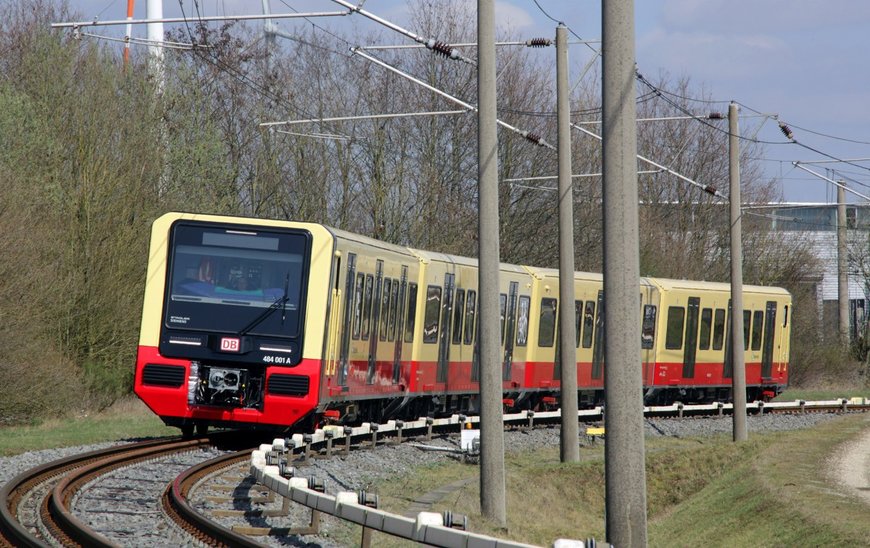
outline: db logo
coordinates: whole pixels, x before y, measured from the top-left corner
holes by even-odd
[[[230,338],[226,337],[221,339],[220,346],[220,350],[226,352],[240,352],[240,338]]]

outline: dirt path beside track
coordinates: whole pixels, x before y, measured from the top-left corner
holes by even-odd
[[[831,471],[834,480],[870,505],[870,420],[866,420],[867,424],[861,435],[841,446],[838,454],[833,456]]]

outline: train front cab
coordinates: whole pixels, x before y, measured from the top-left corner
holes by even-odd
[[[655,360],[650,381],[645,381],[645,400],[647,404],[660,404],[674,401],[693,402],[723,401],[730,398],[733,374],[730,339],[730,288],[729,284],[658,279],[647,279],[657,286],[661,297],[655,339]],[[791,297],[786,291],[776,288],[745,286],[743,295],[744,313],[744,355],[748,400],[770,399],[782,391],[787,383]]]
[[[311,311],[327,310],[329,273],[333,254],[333,237],[320,225],[189,214],[169,213],[156,220],[153,226],[134,386],[136,394],[168,425],[180,427],[186,434],[212,426],[236,426],[286,428],[310,417],[318,402],[324,316]]]

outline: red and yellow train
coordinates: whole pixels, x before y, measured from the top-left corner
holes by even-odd
[[[474,259],[401,247],[318,224],[169,212],[153,224],[135,379],[135,393],[166,423],[189,433],[215,426],[305,429],[324,422],[380,421],[478,410],[480,364],[476,352],[478,270]],[[731,401],[731,378],[729,334],[730,288],[727,284],[641,277],[639,283],[642,329],[639,351],[646,404]],[[507,411],[558,407],[561,365],[557,353],[559,277],[556,270],[502,263],[499,276],[504,400]],[[781,392],[788,382],[791,294],[778,287],[744,286],[743,302],[747,395],[750,400],[769,398]],[[580,406],[600,404],[604,397],[602,275],[577,272],[574,279],[578,392]]]

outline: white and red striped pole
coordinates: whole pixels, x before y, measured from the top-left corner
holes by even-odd
[[[147,19],[153,21],[158,21],[148,23],[147,37],[150,45],[150,57],[149,62],[150,70],[155,81],[158,94],[162,92],[163,86],[163,57],[162,44],[164,39],[163,17],[163,0],[147,0],[146,7]]]
[[[132,23],[128,23],[126,27],[125,46],[123,57],[125,68],[129,62],[130,42],[132,34]],[[128,0],[127,5],[127,20],[132,21],[133,17],[135,0]]]

